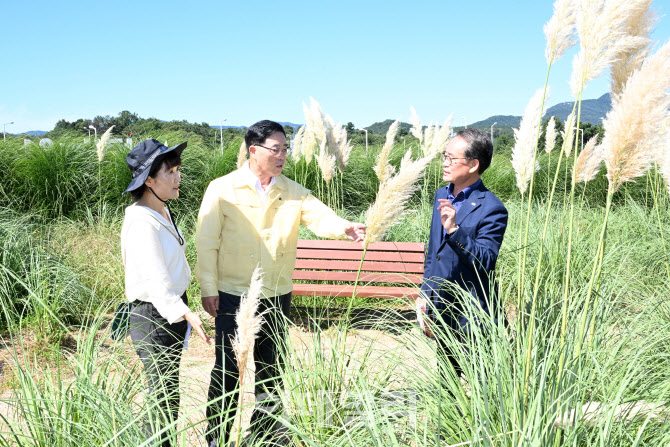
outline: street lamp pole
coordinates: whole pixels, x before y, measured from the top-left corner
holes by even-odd
[[[223,122],[228,120],[226,119],[222,119],[224,120],[220,121],[220,130],[221,148],[221,152],[223,156],[223,139],[222,132]]]
[[[491,126],[491,141],[493,144],[493,128],[497,123],[498,122],[494,122]]]
[[[365,133],[366,151],[366,156],[368,153],[368,130],[364,128],[360,130],[363,130]]]
[[[10,125],[14,124],[14,122],[11,122],[3,124],[3,143],[6,142],[6,134],[5,127],[6,125]]]
[[[92,125],[88,125],[89,128],[94,130],[94,142],[97,141],[97,128]],[[89,133],[89,138],[90,136],[90,131]]]
[[[464,126],[466,130],[467,129],[467,125],[466,118],[465,116],[462,116],[464,122]]]

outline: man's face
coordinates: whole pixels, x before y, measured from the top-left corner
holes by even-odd
[[[284,152],[287,148],[286,136],[280,132],[275,132],[261,144],[257,145],[252,145],[249,149],[251,162],[255,164],[256,168],[260,171],[261,176],[269,176],[274,177],[280,175],[286,162],[287,154],[288,153]],[[278,150],[276,154],[272,149]]]
[[[449,143],[443,154],[443,179],[445,182],[452,183],[457,187],[469,184],[472,180],[478,176],[477,172],[479,165],[478,160],[469,160],[465,158],[465,152],[469,144],[462,137],[455,137]]]

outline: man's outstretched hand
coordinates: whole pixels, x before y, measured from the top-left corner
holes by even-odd
[[[366,232],[366,225],[359,223],[351,223],[345,228],[345,232],[348,237],[355,242],[361,242],[364,240]]]

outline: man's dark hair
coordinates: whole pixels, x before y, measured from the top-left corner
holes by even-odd
[[[182,163],[180,153],[179,151],[171,151],[158,156],[152,164],[148,175],[154,178],[163,166],[165,166],[166,171],[176,166],[180,166]],[[140,200],[147,189],[146,184],[142,184],[140,187],[134,190],[130,191],[131,197],[134,201]]]
[[[245,134],[245,141],[247,148],[247,155],[249,155],[249,147],[256,144],[263,144],[267,138],[276,132],[280,132],[286,136],[284,129],[279,123],[268,120],[263,120],[254,124],[248,128]]]
[[[463,138],[468,143],[468,147],[465,151],[465,157],[471,160],[475,159],[479,160],[479,165],[478,172],[480,175],[490,166],[493,154],[493,145],[488,134],[476,128],[468,128],[457,132],[455,136]]]

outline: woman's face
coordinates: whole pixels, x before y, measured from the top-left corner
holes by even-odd
[[[175,166],[171,168],[167,169],[164,163],[154,177],[149,176],[145,182],[146,185],[151,188],[160,199],[165,200],[174,199],[179,196],[179,187],[181,178],[179,166]],[[146,193],[151,194],[148,190]]]

